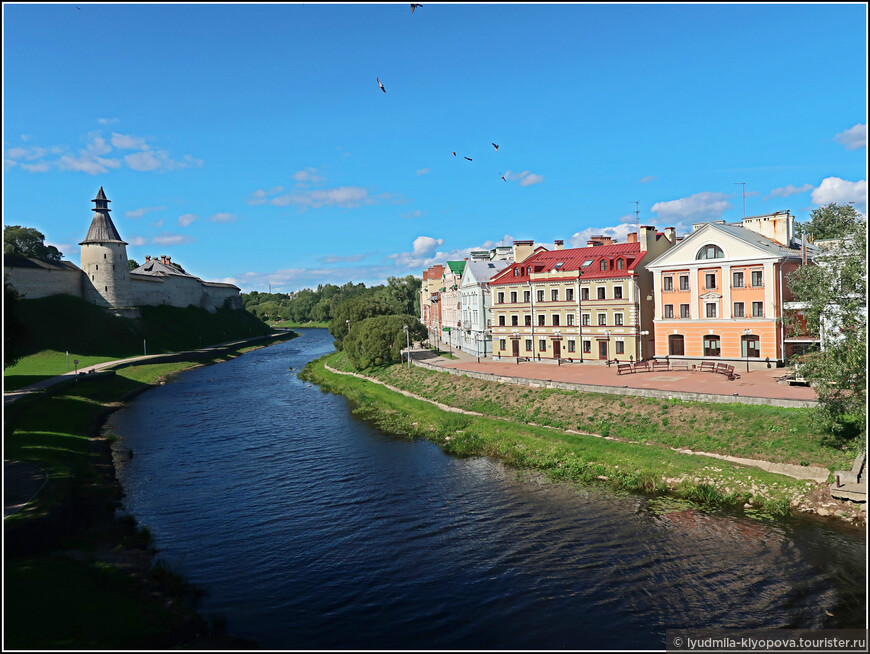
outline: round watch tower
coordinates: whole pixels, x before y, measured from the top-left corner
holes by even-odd
[[[94,201],[95,205],[93,219],[85,239],[81,243],[81,269],[85,273],[84,296],[86,300],[100,306],[112,308],[132,306],[132,287],[130,279],[126,248],[127,243],[122,240],[109,215],[108,201],[101,186]]]

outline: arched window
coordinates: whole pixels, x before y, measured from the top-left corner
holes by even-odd
[[[621,258],[616,260],[616,269],[621,270],[625,268],[625,261]]]
[[[696,260],[709,259],[724,258],[724,254],[721,248],[712,244],[707,244],[699,250],[696,256]]]

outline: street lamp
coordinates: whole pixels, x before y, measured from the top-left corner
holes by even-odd
[[[746,372],[749,373],[749,341],[748,336],[752,335],[752,329],[744,329],[743,332],[744,337],[743,342],[743,346],[745,347],[746,359]]]
[[[611,331],[609,330],[605,330],[605,334],[607,341],[606,350],[607,348],[607,365],[610,366],[611,359],[610,358],[610,353],[609,340],[611,335]]]
[[[404,324],[403,329],[406,335],[407,349],[407,354],[408,368],[410,371],[410,351],[409,330],[409,326]]]
[[[645,337],[651,332],[647,331],[640,331],[641,340],[640,359],[641,361],[645,360]]]

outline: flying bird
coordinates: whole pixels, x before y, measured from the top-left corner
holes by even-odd
[[[507,181],[504,176],[500,173],[499,173],[501,177],[502,180],[506,182]]]
[[[416,8],[422,6],[422,4],[414,3],[410,3],[412,14]]]
[[[494,147],[497,153],[499,147],[500,146],[494,143],[491,144],[494,146]]]
[[[456,152],[454,150],[452,153],[453,156],[456,156]]]
[[[386,91],[384,85],[380,82],[379,78],[376,78],[379,86],[381,90],[385,93],[386,93]]]
[[[464,158],[469,161],[472,161],[472,159],[466,156]]]

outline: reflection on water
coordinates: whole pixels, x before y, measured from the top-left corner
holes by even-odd
[[[689,503],[544,482],[484,458],[452,459],[431,443],[383,434],[350,416],[345,400],[302,383],[291,370],[333,349],[326,330],[304,330],[303,337],[215,366],[191,370],[177,381],[144,394],[130,408],[113,416],[118,451],[133,449],[135,457],[117,457],[128,510],[151,529],[162,556],[209,591],[201,610],[226,616],[229,631],[271,648],[374,649],[662,649],[667,627],[864,627],[865,541],[860,534],[806,522],[701,511]]]

